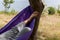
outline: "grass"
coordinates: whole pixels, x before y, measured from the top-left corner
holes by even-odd
[[[47,15],[43,14],[45,15],[42,14],[40,21],[39,27],[37,32],[36,37],[35,39],[38,40],[60,40],[60,16],[53,14],[55,15],[49,15],[45,14]],[[0,28],[4,27],[4,25],[5,25],[17,14],[11,14],[13,13],[9,14],[11,13],[7,14],[3,13],[5,12],[0,12]]]
[[[39,37],[39,40],[41,39],[42,40],[60,40],[60,16],[53,14],[55,15],[49,15],[41,16],[40,22],[37,34],[38,35],[37,38]],[[39,34],[40,32],[40,36]]]
[[[13,14],[15,13],[8,12],[10,13],[5,13],[1,11],[0,14],[0,28],[4,27],[14,16],[16,16],[17,13]]]
[[[0,11],[0,14],[12,15],[14,15],[18,13],[15,11],[6,12],[4,11]]]

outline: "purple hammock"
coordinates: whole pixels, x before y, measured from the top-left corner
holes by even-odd
[[[18,14],[6,25],[1,29],[0,30],[0,34],[1,34],[9,30],[16,25],[22,21],[23,21],[30,17],[30,15],[34,12],[31,6],[29,6],[24,9]],[[30,23],[25,26],[32,28],[30,29],[33,29],[29,32],[28,32],[21,36],[16,39],[17,40],[28,40],[32,33],[34,28],[35,19],[33,19]]]

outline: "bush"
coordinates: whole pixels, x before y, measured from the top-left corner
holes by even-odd
[[[15,10],[11,10],[10,14],[11,13],[12,14],[16,14],[16,11]]]
[[[0,14],[12,15],[16,15],[17,13],[17,11],[13,10],[7,12],[3,11],[0,11]]]
[[[60,10],[57,10],[57,12],[60,16]]]
[[[49,13],[47,13],[52,15],[55,14],[55,8],[51,7],[49,7],[48,10]]]
[[[57,10],[57,13],[60,13],[60,10]]]

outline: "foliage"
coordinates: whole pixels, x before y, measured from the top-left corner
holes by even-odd
[[[60,15],[60,10],[58,10],[57,11]]]
[[[55,8],[53,7],[49,7],[48,10],[49,13],[47,14],[52,14],[50,15],[55,14]]]
[[[10,7],[13,2],[14,4],[14,0],[4,0],[3,2],[5,3],[3,4],[5,8],[5,12],[7,12]]]
[[[12,10],[8,12],[7,11],[6,15],[16,15],[17,13],[17,11],[13,10]],[[0,11],[0,14],[5,14],[5,13],[5,11]]]
[[[17,14],[17,11],[13,10],[12,10],[9,12],[7,13],[11,15],[12,14],[13,15]]]
[[[57,12],[60,16],[60,5],[58,5],[58,9]]]

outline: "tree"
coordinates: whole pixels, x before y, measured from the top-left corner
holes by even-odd
[[[36,17],[35,24],[33,31],[29,39],[30,40],[37,40],[33,38],[37,37],[36,36],[36,33],[38,28],[39,22],[42,12],[44,8],[44,3],[43,5],[42,0],[29,0],[31,7],[35,10],[33,11],[38,11],[39,13],[40,14]]]
[[[57,13],[60,15],[60,5],[58,5]]]
[[[60,5],[58,5],[58,10],[60,10]]]
[[[55,12],[55,8],[53,7],[48,7],[48,11],[49,13],[47,14],[54,14]]]
[[[8,12],[8,10],[10,7],[13,2],[14,4],[14,0],[3,0],[4,4],[3,4],[5,8],[5,12]]]

